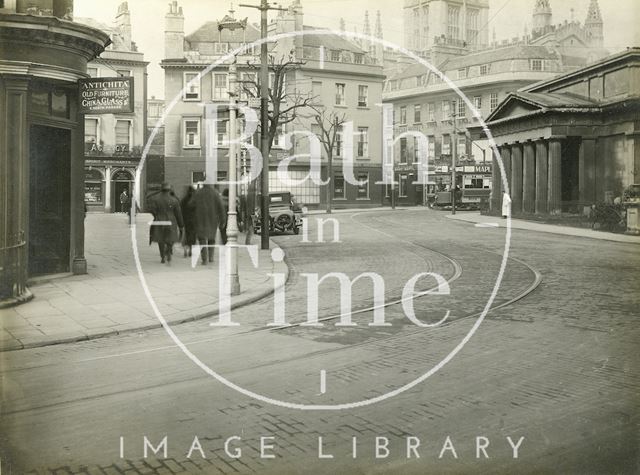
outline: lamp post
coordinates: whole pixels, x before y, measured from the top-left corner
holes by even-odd
[[[452,154],[451,161],[451,182],[452,180],[451,189],[452,216],[456,214],[456,162],[457,146],[458,134],[456,126],[456,101],[453,101],[452,105],[453,109],[452,112],[453,132],[453,136],[451,142],[451,150]]]

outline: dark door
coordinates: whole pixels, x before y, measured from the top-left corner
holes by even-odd
[[[65,272],[69,271],[70,249],[70,154],[71,138],[69,130],[37,125],[32,125],[30,131],[30,209],[29,232],[29,274],[34,275]]]

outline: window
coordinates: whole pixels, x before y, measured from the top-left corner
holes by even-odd
[[[369,141],[368,127],[358,127],[358,131],[357,156],[360,157],[368,157],[369,153],[368,149]]]
[[[119,77],[130,77],[131,75],[131,71],[129,70],[117,70],[117,73]]]
[[[490,70],[490,64],[480,65],[480,75],[485,75],[489,74]]]
[[[228,119],[217,117],[216,131],[217,135],[216,140],[216,145],[221,146],[228,146],[228,126],[229,122]]]
[[[467,40],[470,44],[474,45],[478,44],[479,28],[478,22],[479,10],[469,9],[467,11],[467,18],[466,25],[467,29],[466,36]]]
[[[184,73],[184,83],[183,85],[184,89],[184,93],[183,100],[200,100],[200,81],[198,73]],[[193,80],[192,84],[189,82]]]
[[[406,106],[401,106],[400,109],[400,124],[406,124],[407,122],[407,113]]]
[[[448,23],[447,28],[448,38],[453,39],[460,39],[460,29],[459,25],[460,17],[460,8],[449,5],[448,8]]]
[[[364,64],[364,55],[361,53],[354,53],[354,63],[357,64]]]
[[[88,75],[93,78],[99,77],[98,76],[98,68],[92,67],[88,67],[87,70]]]
[[[331,61],[340,62],[341,58],[341,52],[336,50],[332,50],[331,53]]]
[[[428,139],[428,157],[430,158],[434,158],[435,156],[435,137],[433,136],[429,136]]]
[[[85,150],[89,151],[95,149],[99,144],[99,118],[85,118]]]
[[[466,106],[465,102],[461,99],[460,98],[457,102],[457,114],[458,118],[462,118],[466,117]]]
[[[451,118],[451,105],[450,101],[444,100],[446,101],[442,101],[442,120],[450,120]]]
[[[421,105],[416,104],[415,106],[414,104],[414,123],[418,124],[421,123]]]
[[[456,150],[456,154],[459,158],[463,156],[466,156],[466,138],[463,136],[459,137],[458,136],[458,140]]]
[[[256,81],[256,73],[241,73],[241,84],[239,84],[240,94],[240,99],[246,101],[250,98],[255,91],[254,84]],[[214,89],[214,95],[215,93],[215,87]],[[215,82],[215,76],[214,79]]]
[[[406,164],[407,162],[407,141],[406,137],[402,137],[400,140],[400,163]]]
[[[128,120],[116,120],[115,132],[116,138],[116,151],[128,151],[130,146],[130,138],[131,122]]]
[[[282,148],[284,144],[284,139],[283,135],[285,134],[285,124],[280,124],[277,128],[276,133],[274,137],[273,146],[274,147]]]
[[[343,128],[341,125],[336,132],[335,147],[334,151],[336,157],[341,157],[343,154],[343,145],[344,147],[343,138]]]
[[[333,195],[334,199],[345,199],[346,197],[345,182],[343,174],[335,174],[333,182]]]
[[[215,73],[213,76],[213,96],[214,100],[226,100],[229,98],[228,93],[228,73]]]
[[[183,137],[184,135],[183,146],[185,148],[200,148],[200,119],[185,119],[183,122]]]
[[[444,155],[450,155],[451,153],[451,136],[446,134],[442,136],[442,148],[441,153]]]
[[[215,43],[214,44],[214,52],[217,54],[225,54],[228,52],[229,48],[229,43],[217,42]]]
[[[369,172],[358,172],[356,177],[359,183],[357,186],[357,199],[369,199]]]
[[[413,161],[414,163],[418,163],[420,159],[419,152],[419,141],[418,137],[414,136],[413,139]]]
[[[497,108],[498,104],[498,94],[496,93],[491,93],[490,98],[490,105],[491,111],[495,110]]]
[[[542,71],[543,69],[543,61],[539,59],[532,59],[531,62],[531,70],[534,71]]]
[[[426,106],[428,106],[428,111],[427,118],[428,122],[435,122],[435,103],[430,103]]]
[[[467,77],[467,68],[460,68],[462,69],[458,69],[457,75],[459,80],[468,78]]]
[[[194,184],[204,182],[206,177],[205,172],[201,171],[192,171],[191,174],[191,183]]]
[[[318,81],[313,81],[312,84],[312,94],[315,99],[316,102],[321,104],[322,102],[322,82]]]
[[[336,83],[336,100],[335,104],[338,105],[344,105],[346,104],[345,93],[345,84],[343,83]]]
[[[407,175],[400,175],[399,178],[399,197],[407,197]]]
[[[480,96],[474,96],[473,99],[474,108],[478,110],[479,111],[481,111],[482,107],[482,97]]]
[[[364,85],[359,85],[358,88],[358,106],[361,107],[367,107],[368,105],[368,86]]]

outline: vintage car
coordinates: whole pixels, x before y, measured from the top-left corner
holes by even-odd
[[[303,211],[301,207],[295,200],[293,196],[290,192],[274,192],[269,194],[269,234],[276,232],[284,233],[290,231],[297,235],[302,225]],[[254,231],[259,234],[261,231],[261,219],[260,209],[257,207],[254,217]]]

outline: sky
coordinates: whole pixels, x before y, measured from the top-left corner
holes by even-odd
[[[368,9],[373,29],[376,9],[381,11],[384,39],[403,46],[402,0],[301,0],[303,8],[305,25],[339,29],[340,16],[345,19],[346,30],[363,32],[364,12]],[[168,9],[169,0],[129,0],[132,21],[133,39],[149,63],[149,95],[164,99],[163,71],[159,66],[164,51],[164,16]],[[600,7],[604,22],[605,47],[613,53],[630,46],[640,46],[640,7],[640,0],[599,0]],[[497,41],[523,35],[526,27],[531,30],[531,16],[535,0],[489,0],[490,7],[488,29],[490,39],[495,30]],[[228,12],[231,2],[220,0],[178,0],[185,14],[185,30],[187,35],[205,22],[220,19]],[[75,16],[92,18],[107,24],[113,24],[120,0],[74,0]],[[551,0],[554,24],[571,19],[572,9],[575,19],[583,23],[591,0]],[[240,3],[258,4],[260,0],[244,0],[234,3],[237,18],[249,17],[249,21],[256,23],[259,19],[257,10],[236,6]],[[291,1],[283,0],[279,3],[286,7]]]

